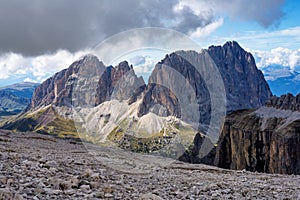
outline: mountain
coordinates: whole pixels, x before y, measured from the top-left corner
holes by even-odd
[[[208,51],[211,57],[217,65],[221,75],[224,81],[226,92],[228,105],[227,108],[228,112],[240,109],[251,108],[257,108],[263,105],[270,98],[272,94],[268,84],[264,78],[263,73],[257,69],[254,58],[251,53],[247,52],[242,48],[241,48],[237,42],[233,41],[234,42],[228,42],[222,46],[213,46],[209,47]]]
[[[223,168],[255,171],[271,173],[296,174],[300,174],[300,153],[299,149],[300,143],[300,94],[293,96],[292,93],[278,97],[274,96],[267,101],[266,105],[256,110],[247,110],[235,111],[227,116],[224,127],[219,140],[216,154],[215,165]]]
[[[73,107],[77,107],[80,109],[90,108],[97,111],[99,105],[110,100],[117,100],[121,101],[125,98],[128,99],[134,91],[134,84],[143,86],[144,82],[142,78],[138,77],[134,74],[132,66],[129,66],[127,62],[123,62],[114,67],[110,66],[106,67],[103,63],[99,61],[97,57],[92,55],[87,55],[73,63],[70,67],[57,73],[52,77],[48,79],[38,86],[33,94],[31,102],[27,109],[27,112],[10,120],[6,121],[2,127],[6,129],[26,131],[30,130],[42,133],[54,134],[63,137],[79,137],[77,133],[76,124],[74,124]],[[103,138],[105,138],[116,126],[107,124],[107,118],[103,125],[110,129]],[[96,142],[99,140],[94,138],[88,139],[88,136],[82,136],[91,142]],[[83,131],[88,135],[90,124],[87,124],[86,130]],[[107,110],[113,109],[113,107],[108,107]],[[110,116],[103,113],[102,116]],[[85,121],[88,123],[95,121]],[[94,116],[98,119],[100,117]],[[90,110],[87,112],[93,112]],[[119,110],[114,111],[118,112]]]
[[[26,113],[9,120],[2,124],[2,128],[13,130],[25,131],[29,130],[43,133],[54,134],[60,137],[79,137],[94,143],[115,146],[137,152],[156,153],[178,158],[185,153],[187,158],[201,156],[205,155],[209,152],[190,154],[186,151],[191,144],[205,144],[209,146],[206,151],[212,150],[219,134],[220,125],[224,114],[239,109],[259,108],[271,97],[271,92],[261,72],[257,69],[253,56],[240,47],[237,42],[228,42],[222,46],[211,46],[208,50],[194,51],[179,51],[166,55],[164,59],[158,63],[149,78],[147,86],[141,77],[137,77],[132,67],[125,61],[116,66],[106,66],[93,55],[87,55],[76,61],[68,68],[57,73],[36,88]]]
[[[197,103],[201,105],[199,110],[200,114],[200,124],[204,125],[210,122],[211,104],[211,96],[213,92],[220,92],[218,91],[210,91],[209,85],[215,85],[217,81],[214,78],[214,74],[205,75],[213,78],[207,81],[207,77],[203,77],[205,70],[209,69],[209,57],[213,60],[224,82],[226,98],[226,106],[227,112],[234,110],[250,108],[257,108],[263,105],[267,99],[271,97],[271,92],[267,83],[265,80],[261,71],[257,70],[253,56],[240,47],[237,42],[228,42],[222,46],[212,46],[207,50],[200,53],[193,51],[179,51],[166,56],[163,60],[156,65],[154,70],[151,75],[145,93],[145,97],[139,111],[140,116],[150,111],[158,114],[164,111],[166,115],[171,115],[183,117],[179,110],[186,110],[186,104],[192,104],[193,99],[183,100],[184,104],[179,105],[179,95],[175,98],[170,92],[174,92],[179,91],[178,94],[186,94],[189,89],[190,85],[194,91]],[[178,73],[186,79],[188,84],[178,84],[179,78]],[[198,70],[192,65],[200,66],[204,66],[204,73],[200,74]],[[157,104],[165,108],[165,110],[157,107]],[[169,88],[164,88],[165,84]],[[151,105],[155,102],[155,106]],[[205,60],[205,63],[200,63]],[[185,107],[180,108],[179,106]]]
[[[288,93],[292,93],[293,95],[297,95],[300,91],[300,73],[294,70],[292,70],[288,67],[286,67],[279,65],[270,65],[262,68],[265,78],[270,86],[272,93],[279,96]]]
[[[284,77],[280,77],[274,80],[268,80],[268,82],[272,91],[275,95],[280,95],[284,94],[288,92],[293,94],[295,95],[299,93],[300,93],[300,73],[294,72],[290,72],[289,75],[288,75]]]
[[[9,115],[18,113],[24,110],[30,102],[30,100],[34,91],[34,89],[39,85],[35,83],[25,82],[21,82],[23,83],[19,83],[0,88],[0,115]]]

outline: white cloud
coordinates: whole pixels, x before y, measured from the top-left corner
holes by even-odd
[[[7,53],[0,57],[0,79],[5,79],[9,77],[10,75],[14,75],[25,74],[26,72],[26,67],[29,66],[29,62],[22,57],[22,55],[18,54],[11,53]]]
[[[22,81],[27,82],[38,83],[38,81],[30,78],[28,77],[26,78]]]
[[[300,72],[300,49],[296,50],[292,50],[287,48],[279,47],[269,51],[253,50],[246,49],[249,51],[254,55],[256,61],[257,67],[261,69],[264,74],[266,80],[275,80],[282,77],[286,77],[295,76],[297,73],[294,72]],[[296,77],[295,80],[297,79]]]
[[[134,70],[138,76],[139,75],[150,74],[152,71],[154,67],[158,61],[148,56],[144,56],[145,62],[134,66]]]
[[[20,54],[12,53],[6,53],[0,57],[0,79],[8,79],[12,77],[24,77],[24,81],[36,82],[40,82],[44,80],[55,73],[63,69],[68,67],[73,62],[81,56],[87,53],[89,51],[80,51],[75,53],[71,53],[65,50],[58,50],[56,53],[52,54],[41,55],[36,57],[25,57]]]
[[[191,31],[188,33],[191,37],[196,38],[201,38],[201,39],[205,38],[215,31],[221,26],[223,25],[224,19],[221,17],[218,18],[216,17],[212,20],[207,20],[213,17],[210,16],[217,16],[216,15],[216,12],[218,12],[212,2],[205,1],[189,0],[180,0],[178,4],[174,7],[174,12],[179,13],[186,8],[190,9],[193,13],[195,15],[202,18],[203,19],[205,19],[210,22],[207,24],[203,24],[203,26],[196,27],[193,31]]]
[[[285,35],[295,36],[299,38],[300,38],[300,27],[291,27],[293,28],[286,29],[279,31],[278,30],[278,34]]]
[[[162,59],[162,57],[159,58],[155,56],[145,55],[137,55],[139,56],[135,56],[128,59],[129,60],[129,64],[132,64],[135,72],[138,77],[141,76],[142,76],[145,82],[148,82],[149,77],[151,74],[155,66],[159,61],[159,59]]]
[[[292,50],[287,48],[279,47],[277,48],[270,50],[272,51],[250,50],[249,50],[254,56],[256,59],[257,66],[262,69],[271,65],[278,65],[283,67],[287,67],[291,70],[297,70],[297,69],[300,65],[300,49],[296,50]]]
[[[181,11],[186,7],[187,7],[192,10],[194,14],[199,15],[201,15],[203,13],[212,12],[211,6],[208,2],[193,0],[180,0],[177,5],[173,8],[176,13],[177,11],[177,13]]]
[[[176,31],[169,29],[154,27],[148,27],[142,28],[134,29],[122,32],[109,38],[101,43],[93,49],[92,53],[98,57],[106,65],[115,65],[119,63],[119,61],[128,60],[128,56],[129,54],[133,55],[135,51],[136,52],[147,51],[151,52],[150,55],[153,55],[155,51],[160,52],[160,59],[162,58],[161,53],[164,52],[164,54],[176,51],[177,50],[187,50],[194,49],[196,50],[201,49],[200,45],[186,35]],[[148,54],[140,53],[144,56]]]

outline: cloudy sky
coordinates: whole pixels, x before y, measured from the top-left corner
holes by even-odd
[[[82,55],[88,52],[97,44],[115,34],[135,28],[150,27],[162,27],[172,29],[188,35],[201,46],[205,48],[212,44],[220,45],[229,40],[236,40],[246,49],[254,54],[261,69],[270,64],[277,64],[292,70],[299,70],[300,62],[300,14],[300,4],[298,0],[233,0],[229,1],[225,0],[122,0],[53,0],[49,1],[31,0],[0,0],[0,86],[21,81],[35,81],[40,82],[54,73],[68,66]],[[145,61],[147,67],[154,62],[148,56],[137,61]],[[136,69],[142,71],[146,69]]]

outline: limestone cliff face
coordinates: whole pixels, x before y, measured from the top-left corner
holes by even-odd
[[[13,118],[4,122],[0,126],[5,129],[25,131],[35,131],[44,133],[60,135],[60,137],[79,137],[74,122],[74,113],[72,109],[76,109],[77,115],[81,109],[95,108],[99,105],[107,101],[113,100],[117,100],[121,102],[129,100],[129,98],[138,96],[141,92],[141,88],[146,88],[142,77],[137,77],[133,71],[133,67],[128,65],[126,61],[122,62],[114,67],[110,66],[106,67],[103,63],[99,61],[97,57],[92,55],[87,55],[71,64],[68,68],[57,73],[53,76],[45,81],[34,90],[32,100],[30,104],[22,115]],[[102,119],[103,113],[96,117]],[[112,109],[108,105],[107,110]],[[82,116],[87,115],[84,112]],[[105,115],[106,118],[111,115]],[[120,112],[120,108],[116,113]]]
[[[207,124],[210,119],[210,95],[205,82],[202,76],[190,62],[184,58],[181,54],[194,60],[204,60],[205,56],[204,54],[200,54],[194,51],[188,51],[186,52],[182,51],[169,54],[160,62],[156,66],[149,79],[148,85],[146,89],[142,104],[139,110],[139,115],[143,115],[149,112],[153,112],[163,116],[173,115],[188,121],[188,117],[182,111],[193,113],[193,110],[189,110],[188,105],[197,104],[193,107],[199,112],[200,123]]]
[[[114,67],[110,66],[106,67],[103,63],[99,61],[97,57],[92,55],[87,55],[75,62],[68,68],[57,73],[52,77],[43,82],[40,86],[37,87],[33,95],[31,104],[29,109],[41,107],[49,105],[64,106],[69,106],[73,103],[80,105],[89,105],[96,106],[112,98],[116,98],[120,100],[128,99],[134,93],[136,89],[145,85],[143,80],[140,76],[139,79],[135,74],[132,67],[125,61],[120,63],[118,66]]]
[[[59,72],[45,81],[35,89],[29,109],[39,108],[45,106],[52,104],[62,106],[69,106],[72,101],[72,96],[73,86],[72,84],[76,78],[76,77],[81,76],[94,76],[98,74],[102,74],[105,69],[104,63],[98,61],[98,57],[90,55],[86,55],[81,59],[73,63],[70,67]],[[80,69],[85,67],[85,70]]]
[[[237,42],[233,41],[225,43],[223,46],[213,46],[209,47],[208,51],[211,57],[214,61],[217,66],[224,81],[226,91],[227,101],[227,108],[228,112],[241,109],[257,108],[265,104],[266,101],[270,98],[272,94],[268,85],[261,71],[257,69],[253,56],[248,52],[241,48]]]
[[[216,92],[209,90],[209,83],[205,79],[204,74],[200,74],[193,64],[201,65],[205,72],[212,65],[209,60],[212,60],[219,71],[224,83],[225,91],[225,99],[227,102],[226,108],[228,113],[229,112],[241,109],[258,108],[262,106],[272,95],[268,85],[263,76],[262,72],[257,69],[253,56],[242,48],[235,42],[228,42],[221,46],[212,46],[200,52],[189,51],[183,52],[184,51],[175,52],[166,56],[162,61],[157,64],[149,79],[148,86],[144,92],[143,101],[139,109],[139,115],[141,116],[149,112],[153,112],[159,115],[173,115],[182,119],[186,119],[182,111],[187,112],[185,106],[195,103],[198,104],[193,107],[199,114],[199,131],[205,134],[212,115],[211,92]],[[180,159],[188,162],[213,164],[212,159],[202,158],[199,157],[199,150],[203,143],[194,143],[189,151],[188,149]],[[213,157],[215,149],[207,156]],[[182,96],[186,96],[185,100],[180,99]],[[189,114],[196,111],[189,110]],[[214,77],[214,74],[209,74],[210,77]],[[209,54],[209,59],[204,55]],[[194,141],[199,141],[196,136]],[[193,100],[191,93],[195,95]],[[181,77],[185,81],[180,81]]]
[[[138,93],[139,89],[145,87],[144,81],[142,77],[138,77],[136,76],[132,66],[129,66],[127,61],[124,61],[115,67],[110,66],[106,68],[104,72],[101,76],[97,87],[96,98],[96,106],[108,100],[112,99],[116,99],[120,101],[130,99],[134,94]]]
[[[140,115],[155,110],[152,105],[156,103],[165,107],[165,113],[177,116],[180,116],[179,108],[179,104],[169,91],[163,90],[164,84],[169,86],[171,92],[178,91],[183,92],[191,86],[196,97],[197,101],[200,106],[200,118],[205,121],[209,121],[211,106],[211,95],[204,78],[186,58],[192,58],[192,60],[204,60],[204,55],[206,51],[217,67],[223,79],[227,100],[227,112],[242,109],[257,108],[263,105],[272,95],[268,85],[263,76],[262,72],[257,69],[253,56],[240,47],[237,42],[228,42],[221,46],[212,46],[205,50],[199,53],[192,51],[188,51],[183,54],[186,56],[181,56],[182,52],[176,52],[166,56],[162,61],[157,64],[149,79],[148,86],[145,93],[144,106],[140,110]],[[185,78],[185,83],[179,82],[177,73]],[[200,65],[209,66],[208,60]],[[215,75],[209,74],[213,77]]]
[[[268,104],[269,107],[262,107],[257,110],[245,110],[233,112],[227,116],[225,124],[218,143],[217,151],[215,161],[216,166],[224,168],[254,171],[270,173],[293,174],[300,174],[300,112],[296,111],[279,109],[272,107]],[[294,97],[289,99],[295,100],[297,98]],[[285,106],[292,107],[291,105],[287,105]]]

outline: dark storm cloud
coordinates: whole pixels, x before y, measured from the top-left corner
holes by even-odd
[[[195,27],[203,27],[211,23],[214,19],[215,18],[213,13],[212,10],[208,10],[204,12],[203,13],[203,14],[199,16],[194,14],[190,8],[186,7],[179,12],[179,16],[184,16],[180,22],[179,24],[174,27],[176,30],[183,31],[183,29],[185,33],[189,33],[195,30]],[[199,20],[200,17],[203,20]]]
[[[66,49],[72,52],[96,45],[97,43],[110,36],[119,32],[133,28],[149,26],[172,28],[184,33],[191,33],[199,27],[203,27],[215,21],[214,11],[198,15],[195,15],[192,8],[186,7],[179,11],[175,12],[173,8],[178,2],[183,0],[111,0],[51,0],[47,1],[35,0],[0,0],[0,54],[7,52],[21,53],[26,56],[33,56],[56,51],[58,49]],[[233,4],[226,4],[225,6],[223,1],[216,0],[216,4],[224,5],[224,13],[230,12],[234,16],[240,15],[244,18],[251,18],[266,26],[270,25],[282,15],[278,6],[283,2],[279,0],[269,1],[249,1],[235,0]],[[271,9],[261,10],[265,6]]]
[[[87,0],[53,0],[49,1],[31,0],[11,0],[9,1],[0,1],[1,5],[0,10],[0,52],[5,52],[10,51],[27,55],[36,55],[54,51],[58,49],[67,49],[72,52],[81,49],[95,45],[103,39],[122,31],[138,27],[152,26],[177,28],[167,24],[173,20],[186,21],[185,16],[189,16],[189,12],[181,13],[179,20],[173,10],[174,5],[178,4],[176,0],[168,1],[163,1],[153,0],[149,1],[131,0],[123,1],[125,0]],[[186,23],[184,29],[179,30],[183,32],[197,28],[192,24]],[[197,20],[201,22],[203,20],[199,17],[193,21]]]

